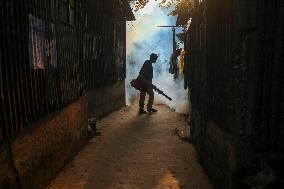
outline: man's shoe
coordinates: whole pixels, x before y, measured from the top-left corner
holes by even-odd
[[[151,108],[146,110],[149,112],[154,112],[152,113],[159,111],[153,108]]]
[[[141,114],[147,114],[147,112],[143,109],[139,109],[138,113]]]

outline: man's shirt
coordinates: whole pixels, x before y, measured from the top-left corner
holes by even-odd
[[[150,82],[152,82],[153,76],[153,71],[152,62],[151,64],[150,60],[146,60],[143,65],[139,73],[139,75],[141,75],[142,76]]]

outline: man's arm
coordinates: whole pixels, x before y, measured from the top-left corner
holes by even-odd
[[[160,94],[164,96],[169,100],[171,101],[173,99],[168,96],[161,90],[150,82],[144,77],[141,75],[139,75],[139,79],[140,79],[148,85],[148,87],[149,87],[156,91]]]
[[[153,85],[152,84],[147,78],[146,79],[144,75],[139,74],[139,78],[149,86]]]

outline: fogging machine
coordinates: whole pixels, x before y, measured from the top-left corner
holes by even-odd
[[[154,90],[159,94],[163,95],[165,97],[169,100],[171,101],[173,99],[168,96],[161,90],[157,87],[145,79],[141,76],[139,76],[135,79],[131,80],[130,85],[136,89],[137,90],[142,91],[146,91],[148,87],[152,88]]]

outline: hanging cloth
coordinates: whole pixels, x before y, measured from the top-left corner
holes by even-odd
[[[181,51],[180,57],[179,68],[179,70],[180,74],[184,74],[184,58],[185,52],[183,48]]]

